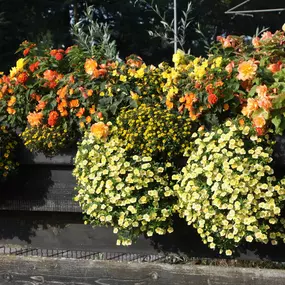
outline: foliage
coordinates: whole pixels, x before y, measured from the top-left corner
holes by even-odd
[[[191,118],[184,118],[175,114],[171,113],[165,109],[161,109],[161,105],[157,104],[152,106],[141,104],[137,109],[123,110],[119,115],[117,119],[118,133],[119,138],[126,142],[126,150],[133,154],[155,157],[158,160],[173,160],[175,157],[183,155],[184,150],[186,146],[186,142],[190,140],[192,132]]]
[[[83,19],[76,23],[72,25],[71,32],[75,39],[75,41],[81,49],[85,57],[93,57],[102,59],[102,58],[110,60],[116,60],[118,56],[116,45],[115,41],[110,40],[111,37],[108,24],[99,23],[94,20],[94,6],[88,6],[85,11]]]
[[[231,121],[227,121],[219,127],[209,132],[192,133],[194,140],[186,151],[185,155],[190,156],[180,175],[174,175],[173,179],[179,180],[174,188],[179,200],[177,208],[180,216],[186,219],[187,223],[197,229],[204,243],[208,243],[211,249],[219,248],[221,252],[225,251],[226,255],[231,255],[233,248],[239,245],[241,241],[267,243],[270,239],[273,244],[277,244],[277,239],[284,239],[285,237],[280,220],[280,214],[284,204],[285,194],[285,180],[276,181],[271,166],[272,142],[267,134],[264,138],[258,138],[242,118],[238,124]],[[281,225],[277,234],[272,238],[271,233],[275,224]]]
[[[1,181],[5,180],[8,176],[10,174],[15,171],[18,165],[18,164],[15,160],[15,149],[18,143],[15,134],[12,133],[11,130],[7,129],[5,126],[1,126],[0,129],[0,181]]]
[[[128,156],[125,147],[127,144],[116,136],[117,130],[113,129],[113,134],[108,138],[102,136],[102,131],[98,137],[98,132],[92,133],[86,133],[82,141],[78,146],[78,151],[75,160],[75,168],[73,173],[77,180],[77,185],[76,189],[78,193],[74,200],[79,201],[85,215],[86,223],[94,225],[105,225],[114,227],[114,233],[118,234],[117,244],[130,245],[141,234],[146,234],[151,237],[154,233],[162,235],[173,231],[171,225],[172,221],[171,218],[173,210],[173,192],[169,183],[169,179],[166,168],[172,164],[166,165],[153,161],[151,157],[147,156]]]

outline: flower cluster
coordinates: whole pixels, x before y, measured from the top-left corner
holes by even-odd
[[[250,119],[258,135],[264,135],[267,129],[274,125],[275,133],[282,133],[285,128],[285,121],[281,111],[284,106],[284,75],[285,53],[284,48],[285,36],[284,31],[278,31],[273,34],[265,31],[260,38],[256,37],[252,39],[252,44],[248,44],[247,39],[234,36],[218,37],[218,44],[212,47],[207,58],[189,56],[180,51],[172,57],[176,67],[165,71],[162,75],[167,80],[163,88],[165,92],[165,102],[168,109],[173,109],[180,113],[191,117],[192,121],[198,121],[210,125],[216,125],[231,117],[235,117],[242,114]]]
[[[40,128],[36,126],[28,127],[20,134],[26,148],[33,152],[43,152],[45,155],[50,156],[54,155],[63,150],[64,150],[74,142],[76,135],[63,126],[57,126],[53,127],[43,126]]]
[[[193,133],[194,140],[186,151],[189,158],[186,166],[182,169],[182,173],[172,177],[178,181],[174,188],[179,200],[177,207],[180,216],[186,219],[188,223],[196,228],[204,243],[208,243],[211,249],[220,248],[220,252],[225,251],[226,255],[231,255],[233,248],[243,241],[251,242],[255,241],[265,243],[271,240],[272,244],[276,244],[278,239],[284,240],[285,236],[284,232],[279,232],[271,236],[272,227],[280,222],[280,215],[285,196],[285,180],[277,181],[270,166],[271,161],[272,147],[268,135],[262,138],[256,136],[242,119],[239,124],[227,120],[222,126],[210,132]]]
[[[122,111],[117,118],[118,131],[118,135],[122,140],[126,142],[126,150],[134,154],[140,154],[148,156],[156,157],[156,159],[165,159],[170,160],[177,156],[182,155],[186,146],[186,142],[190,140],[192,132],[191,119],[182,117],[172,113],[165,109],[161,109],[161,105],[158,104],[151,106],[145,104],[141,104],[138,108]]]
[[[17,143],[16,136],[9,131],[5,126],[1,126],[0,129],[0,181],[5,180],[7,176],[17,168],[18,164],[15,160],[15,149],[17,145]]]
[[[157,162],[152,161],[152,158],[148,156],[128,156],[125,148],[126,143],[113,134],[107,140],[100,138],[92,133],[86,133],[83,140],[79,145],[78,151],[76,156],[74,174],[77,180],[77,189],[78,193],[74,200],[79,201],[86,218],[86,222],[95,225],[107,225],[114,227],[114,233],[118,233],[118,239],[117,244],[128,245],[140,235],[144,233],[151,237],[154,233],[162,235],[173,231],[171,225],[172,221],[171,217],[173,212],[173,191],[169,181],[169,177],[167,173],[167,166],[170,167],[170,163],[165,166]]]

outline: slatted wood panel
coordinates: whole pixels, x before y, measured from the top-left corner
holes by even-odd
[[[0,260],[0,285],[9,284],[20,284],[35,285],[39,284],[76,285],[92,285],[96,284],[101,285],[187,285],[265,285],[269,284],[274,285],[284,285],[285,275],[285,271],[235,268],[177,265],[155,264],[144,263],[138,264],[80,260],[45,258],[36,258],[6,257]]]

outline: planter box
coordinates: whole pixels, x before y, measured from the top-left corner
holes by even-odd
[[[75,195],[74,188],[77,185],[75,179],[72,175],[73,165],[73,159],[76,151],[72,150],[68,153],[63,154],[52,157],[47,157],[41,153],[35,155],[24,148],[19,153],[18,158],[20,163],[19,172],[5,183],[1,185],[0,198],[0,210],[19,210],[42,211],[65,212],[81,212],[79,205],[72,200]]]
[[[74,189],[76,182],[72,174],[75,151],[52,157],[46,157],[42,154],[32,154],[26,150],[20,152],[19,158],[21,163],[18,175],[1,185],[0,198],[0,255],[2,246],[3,252],[11,250],[14,254],[31,253],[36,252],[45,256],[60,254],[66,256],[78,254],[84,258],[98,254],[111,255],[112,259],[121,258],[129,260],[137,258],[144,260],[165,258],[171,256],[175,259],[182,261],[184,257],[207,258],[220,258],[217,252],[211,250],[201,242],[200,238],[192,228],[187,226],[183,220],[177,219],[174,225],[175,230],[173,234],[162,236],[154,236],[150,238],[140,237],[137,243],[129,247],[119,247],[115,245],[116,237],[110,228],[94,228],[84,225],[80,207],[73,199],[75,195]],[[238,249],[235,258],[245,260],[262,260],[285,261],[285,245],[281,244],[277,246],[258,244],[247,244]],[[275,147],[275,162],[274,166],[278,175],[283,175],[285,162],[285,139],[281,137]]]

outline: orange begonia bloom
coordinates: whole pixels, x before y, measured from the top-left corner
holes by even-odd
[[[17,82],[21,84],[24,84],[28,79],[28,74],[25,72],[20,73],[17,77]]]
[[[33,72],[37,69],[40,63],[39,61],[38,61],[34,63],[29,66],[30,71]]]
[[[265,126],[266,122],[265,118],[261,115],[257,116],[253,118],[253,123],[256,128],[263,128]]]
[[[106,138],[108,136],[109,132],[109,128],[106,124],[102,122],[97,122],[99,123],[96,123],[92,125],[90,130],[92,134],[96,137],[100,139],[102,138]]]
[[[238,69],[239,75],[238,73],[237,77],[239,80],[245,81],[249,79],[253,79],[253,78],[256,73],[256,71],[258,67],[252,60],[247,60],[249,61],[245,61],[239,64]]]
[[[249,117],[253,112],[259,108],[257,100],[252,98],[250,98],[247,100],[247,104],[242,110],[242,114],[245,116]]]
[[[261,86],[257,86],[256,89],[256,93],[257,93],[259,97],[265,97],[267,95],[267,91],[268,89],[266,85],[259,85]]]
[[[47,104],[47,102],[43,101],[39,101],[38,105],[36,107],[36,111],[39,111],[44,109]]]
[[[54,126],[57,122],[59,115],[57,111],[51,111],[49,114],[48,121],[48,123],[50,126]]]
[[[171,103],[171,101],[167,99],[166,102],[167,109],[173,109],[174,105],[172,101]]]
[[[95,105],[91,105],[93,106],[89,109],[89,113],[92,114],[90,115],[95,114],[96,110],[95,109]]]
[[[63,117],[67,117],[68,115],[68,111],[64,109],[61,113],[60,111],[60,115]]]
[[[267,68],[269,70],[273,73],[280,71],[282,67],[282,62],[278,61],[280,62],[278,62],[274,64],[270,64]]]
[[[85,108],[81,107],[83,108],[80,108],[76,115],[78,118],[81,118],[83,115],[85,111]]]
[[[79,100],[77,99],[73,99],[75,100],[72,100],[69,102],[70,108],[74,108],[79,107]]]
[[[87,123],[90,123],[92,120],[91,116],[87,116],[85,119]]]
[[[63,99],[66,97],[67,93],[68,85],[66,85],[62,88],[60,88],[57,92],[57,96],[58,94],[60,98]]]
[[[7,111],[11,116],[11,114],[15,114],[16,112],[16,110],[10,107],[9,108],[8,106]]]
[[[46,70],[43,74],[45,80],[49,81],[53,81],[57,79],[59,74],[55,71],[51,70]]]
[[[92,75],[93,75],[95,70],[97,70],[97,65],[98,67],[97,61],[93,59],[86,59],[86,61],[84,65],[85,71],[87,74]]]
[[[43,118],[43,116],[42,112],[37,113],[35,112],[31,113],[29,113],[28,117],[27,115],[27,119],[29,123],[32,127],[40,126],[42,122],[41,122]]]
[[[87,94],[89,97],[93,95],[93,90],[91,89],[90,88],[87,92]]]
[[[13,106],[16,102],[16,97],[15,96],[11,96],[10,99],[7,104],[9,107]]]
[[[266,110],[267,111],[272,108],[272,104],[271,100],[267,97],[265,97],[261,98],[259,101],[258,99],[258,103],[259,107],[260,107]]]
[[[228,73],[232,73],[232,71],[234,67],[234,62],[233,61],[229,63],[225,68],[225,69]]]

